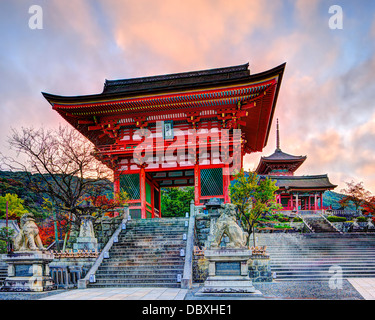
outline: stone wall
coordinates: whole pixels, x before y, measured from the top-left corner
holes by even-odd
[[[208,236],[210,231],[210,217],[209,215],[201,214],[197,214],[195,217],[195,245],[201,248],[206,247],[207,245]]]
[[[210,216],[205,214],[197,213],[195,216],[195,235],[193,261],[193,283],[203,283],[208,275],[208,261],[204,257],[204,250],[207,245],[208,237],[210,230]]]
[[[272,282],[273,279],[270,264],[270,258],[267,256],[257,255],[253,255],[249,261],[248,266],[249,264],[249,276],[253,282]]]

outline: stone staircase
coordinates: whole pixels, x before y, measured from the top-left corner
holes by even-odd
[[[335,274],[329,271],[331,267],[337,272],[336,265],[341,269],[343,278],[362,277],[375,277],[375,234],[348,234],[326,233],[296,234],[288,233],[286,234],[257,234],[257,245],[267,245],[267,251],[270,255],[271,272],[276,272],[276,281],[324,280],[330,279]]]
[[[305,224],[306,224],[312,229],[314,233],[341,233],[331,224],[330,224],[328,220],[327,220],[323,217],[319,215],[314,215],[312,216],[301,216]]]
[[[128,221],[127,228],[121,232],[118,238],[118,242],[114,243],[109,253],[109,258],[105,258],[96,273],[96,283],[89,283],[89,287],[180,287],[181,283],[178,280],[178,275],[183,276],[184,262],[184,256],[181,256],[181,249],[186,250],[186,240],[183,240],[183,235],[187,233],[188,228],[184,223],[189,220],[185,218],[162,218],[160,219],[144,219]]]
[[[0,287],[2,286],[4,281],[7,276],[7,264],[1,261],[0,262]]]

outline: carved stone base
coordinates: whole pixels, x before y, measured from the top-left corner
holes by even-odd
[[[261,292],[255,289],[250,278],[245,276],[215,276],[211,277],[208,277],[203,286],[198,292],[198,296],[200,294],[223,293],[230,294],[250,294],[260,296],[262,296]]]
[[[248,261],[251,255],[251,250],[245,248],[243,249],[210,249],[205,252],[205,257],[209,263],[209,275],[205,282],[203,287],[195,295],[225,294],[232,295],[242,294],[240,295],[249,295],[258,297],[262,296],[261,292],[255,289],[248,275]]]
[[[73,251],[83,250],[86,251],[86,250],[96,252],[94,251],[98,251],[98,246],[97,239],[93,237],[78,237],[76,241],[77,242],[73,244]]]
[[[40,251],[26,251],[24,252],[17,252],[7,255],[3,255],[3,259],[8,265],[8,277],[4,280],[4,284],[0,291],[21,292],[36,292],[47,291],[55,289],[55,286],[51,277],[50,276],[49,264],[54,258],[53,254]]]

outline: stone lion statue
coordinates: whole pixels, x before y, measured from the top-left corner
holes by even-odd
[[[20,233],[15,237],[14,242],[14,247],[15,251],[31,251],[46,250],[43,245],[41,239],[39,235],[39,230],[35,222],[34,217],[32,213],[27,212],[21,217],[20,224]]]
[[[229,243],[227,244],[227,248],[242,248],[246,247],[248,233],[243,231],[237,223],[236,220],[236,205],[228,203],[226,204],[222,204],[219,210],[220,216],[216,222],[213,233],[213,240],[210,247],[215,248],[219,247],[222,239],[224,235],[227,235],[229,239]]]

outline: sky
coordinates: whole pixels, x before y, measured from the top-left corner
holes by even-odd
[[[127,0],[68,0],[0,0],[0,153],[12,155],[7,142],[12,128],[18,129],[24,126],[56,128],[64,122],[43,97],[41,92],[70,96],[101,93],[105,79],[123,79],[231,66],[248,63],[252,74],[262,72],[287,62],[267,146],[262,152],[246,155],[244,165],[246,170],[255,169],[261,156],[268,156],[275,151],[276,119],[279,118],[281,147],[284,152],[295,155],[307,155],[307,161],[296,171],[297,175],[327,174],[339,193],[349,181],[362,182],[365,188],[375,195],[375,1],[303,0],[230,0]],[[42,8],[42,29],[29,28],[36,11],[28,11],[33,4]],[[340,6],[342,13],[341,20],[338,11],[329,11],[332,5]]]

